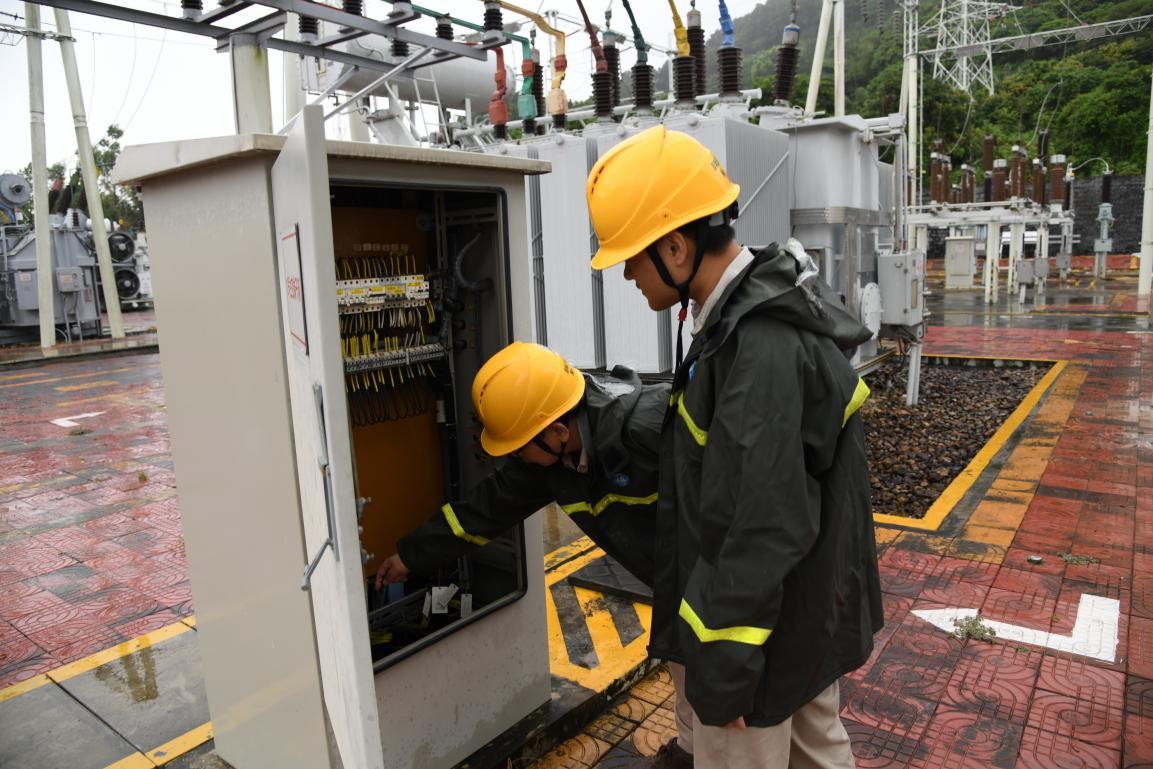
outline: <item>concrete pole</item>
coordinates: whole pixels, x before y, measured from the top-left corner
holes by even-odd
[[[998,291],[999,263],[1000,251],[1001,229],[998,221],[992,220],[987,224],[986,251],[986,256],[984,268],[984,278],[985,300],[986,304],[993,304],[997,301]]]
[[[1017,274],[1017,263],[1022,257],[1023,251],[1025,226],[1023,222],[1015,222],[1010,225],[1010,242],[1007,279],[1007,291],[1012,292],[1017,290],[1016,282]]]
[[[834,0],[834,115],[838,117],[845,116],[845,81],[844,62],[845,40],[845,17],[844,0]]]
[[[92,235],[96,251],[106,309],[113,339],[119,339],[125,336],[119,299],[112,265],[104,214],[98,183],[98,179],[87,122],[70,24],[67,11],[54,9],[58,34],[62,36],[59,40],[78,144],[78,153],[86,199],[91,221]]]
[[[1148,132],[1147,160],[1146,164],[1143,209],[1141,249],[1139,264],[1138,296],[1146,297],[1150,296],[1153,285],[1153,95],[1151,95],[1150,114]],[[1153,85],[1150,92],[1153,94]]]
[[[236,130],[237,134],[252,133],[272,133],[271,103],[267,51],[259,45],[255,35],[237,34],[230,37],[230,45]]]
[[[32,185],[35,217],[38,311],[41,348],[49,348],[55,345],[54,271],[51,234],[49,223],[48,191],[43,89],[43,67],[41,38],[34,34],[26,36],[30,104],[32,157]],[[27,29],[34,33],[40,30],[39,5],[25,2],[25,14]]]
[[[910,185],[910,195],[909,206],[914,207],[920,205],[919,166],[918,154],[919,150],[918,121],[919,99],[918,82],[918,56],[914,54],[906,58],[906,79],[908,83],[908,112],[906,116],[908,141],[908,162]]]
[[[805,109],[806,113],[811,114],[815,112],[829,30],[831,21],[833,6],[833,0],[823,0],[822,9],[811,70]]]

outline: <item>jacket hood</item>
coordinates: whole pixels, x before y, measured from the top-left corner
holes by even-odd
[[[851,350],[872,337],[872,332],[847,311],[839,298],[820,276],[814,276],[797,285],[799,271],[796,259],[787,251],[773,244],[762,250],[753,252],[754,260],[725,290],[718,303],[717,310],[711,314],[689,351],[689,357],[698,352],[702,356],[710,355],[722,346],[742,318],[751,314],[763,314],[794,326],[831,339],[843,350]]]
[[[609,374],[586,374],[585,412],[591,428],[591,445],[585,446],[593,462],[597,462],[607,473],[611,474],[628,464],[629,456],[626,447],[629,442],[625,433],[626,427],[635,416],[642,392],[642,383],[638,375],[626,367],[618,366]]]

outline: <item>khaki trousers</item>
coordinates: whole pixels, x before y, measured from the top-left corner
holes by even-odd
[[[836,682],[782,723],[764,728],[729,729],[704,725],[698,719],[684,696],[684,667],[670,661],[669,666],[676,690],[675,706],[679,746],[694,755],[694,769],[853,769],[855,765],[849,737],[839,716],[839,687]]]

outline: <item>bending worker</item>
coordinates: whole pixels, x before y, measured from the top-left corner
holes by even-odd
[[[619,367],[607,378],[580,373],[556,353],[536,344],[516,342],[496,354],[481,367],[472,385],[473,405],[483,426],[481,445],[491,456],[512,458],[473,489],[466,498],[445,504],[441,512],[398,543],[398,553],[385,560],[376,575],[376,587],[405,580],[410,571],[427,575],[522,521],[552,501],[557,503],[590,538],[646,585],[652,586],[657,482],[657,450],[670,390],[668,384],[643,385],[634,372]],[[692,756],[685,750],[666,746],[650,766],[692,769]],[[684,724],[682,742],[691,749],[691,724]],[[678,689],[678,713],[690,712]]]
[[[711,152],[689,135],[657,126],[638,134],[605,153],[590,172],[586,193],[600,247],[591,264],[597,270],[624,263],[624,277],[635,282],[655,312],[680,305],[682,325],[692,302],[692,343],[677,371],[662,433],[651,655],[683,664],[686,695],[692,711],[695,766],[774,769],[854,766],[849,737],[839,717],[838,678],[866,663],[883,620],[863,429],[857,410],[869,393],[843,353],[870,338],[871,333],[844,310],[799,244],[753,252],[737,244],[731,224],[739,191]]]

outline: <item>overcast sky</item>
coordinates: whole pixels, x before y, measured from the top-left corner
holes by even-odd
[[[228,53],[217,53],[211,39],[77,13],[70,14],[92,142],[100,140],[109,124],[118,123],[125,131],[123,144],[137,144],[234,133]],[[28,114],[27,51],[25,39],[0,33],[0,71],[6,73],[2,93],[5,119],[0,122],[0,172],[18,170],[28,163],[31,156]],[[49,163],[63,160],[72,165],[76,142],[58,43],[43,42],[47,152]],[[631,0],[646,39],[659,45],[672,45],[673,26],[667,0]],[[586,34],[569,36],[568,50],[569,68],[564,87],[572,100],[589,97],[591,62]],[[273,50],[269,55],[273,122],[278,128],[283,121],[282,54]],[[463,0],[426,0],[416,4],[446,11],[479,23],[483,15],[482,3]],[[170,16],[180,16],[179,0],[105,0],[118,5]],[[521,0],[518,4],[580,18],[575,0]],[[24,2],[0,0],[0,23],[21,27],[26,24]],[[698,6],[707,35],[720,28],[716,1],[700,0]],[[594,23],[603,24],[607,0],[588,0],[585,5]],[[727,0],[732,16],[741,16],[765,0]],[[619,0],[614,0],[612,27],[628,31],[628,19]],[[379,0],[366,0],[366,13],[380,19],[391,6]],[[55,32],[54,9],[41,6],[41,28]],[[631,50],[622,55],[622,69],[628,70],[634,59]],[[676,0],[682,19],[689,9],[688,0]],[[431,31],[432,21],[423,18],[413,26]],[[652,53],[649,61],[659,67],[664,54]],[[537,44],[547,56],[547,43],[538,36]],[[505,23],[519,18],[506,11]],[[520,53],[509,47],[515,65]],[[330,132],[342,132],[343,126],[330,126]],[[206,9],[214,7],[213,0],[205,0]]]

